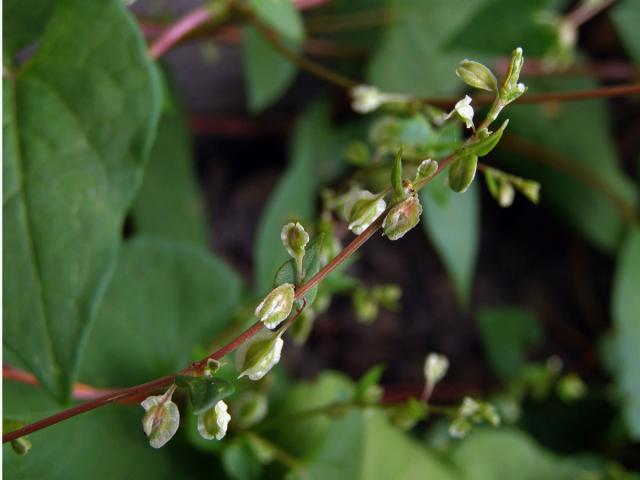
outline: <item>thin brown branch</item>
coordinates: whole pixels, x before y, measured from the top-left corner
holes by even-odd
[[[345,89],[350,89],[357,85],[357,82],[330,69],[322,65],[300,55],[285,44],[280,37],[277,31],[263,21],[256,15],[254,11],[243,4],[234,4],[234,9],[246,19],[263,37],[276,50],[283,56],[300,68],[328,82]]]
[[[73,417],[113,402],[133,397],[143,396],[173,383],[177,374],[172,374],[143,384],[123,389],[75,406],[33,423],[8,433],[3,434],[3,443],[8,442],[48,427]],[[307,282],[295,290],[295,299],[298,300],[327,276],[339,265],[354,253],[381,227],[383,220],[389,209],[387,209],[361,234],[356,237],[331,261]],[[186,373],[200,370],[206,364],[209,359],[220,359],[233,351],[260,331],[263,327],[263,323],[258,321],[248,328],[232,341],[201,360],[193,363],[186,367],[181,373]],[[439,170],[429,180],[446,168],[455,158],[457,154],[453,153],[439,162]],[[415,186],[417,190],[425,185],[427,181]]]
[[[580,182],[603,195],[619,213],[622,218],[627,222],[635,221],[639,216],[635,206],[623,197],[605,181],[599,174],[588,167],[566,156],[519,136],[506,132],[501,139],[500,146],[535,162],[543,164],[568,175],[576,179]]]

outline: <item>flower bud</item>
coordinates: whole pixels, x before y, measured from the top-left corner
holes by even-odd
[[[305,248],[309,241],[309,236],[302,225],[297,222],[295,223],[289,223],[283,226],[281,233],[281,240],[285,248],[290,256],[297,259],[303,257],[305,252]]]
[[[402,295],[402,291],[399,285],[391,284],[377,286],[372,288],[371,294],[374,299],[387,309],[392,310],[397,310],[399,306],[399,301]]]
[[[377,301],[373,296],[370,291],[363,287],[358,287],[354,292],[352,299],[352,304],[358,320],[364,324],[370,324],[375,320],[379,312],[379,306]]]
[[[224,401],[220,400],[215,405],[215,406],[199,414],[197,418],[197,430],[204,439],[209,440],[215,439],[220,440],[226,435],[228,425],[231,418],[230,414],[228,412],[228,406]]]
[[[527,90],[524,84],[518,82],[521,71],[524,61],[522,48],[516,48],[512,53],[511,59],[508,71],[506,76],[499,96],[507,103],[509,103],[513,101],[523,94]]]
[[[559,397],[566,402],[571,402],[583,398],[586,394],[587,390],[586,386],[580,377],[573,373],[569,373],[560,378],[557,385],[557,392]]]
[[[470,417],[479,412],[481,408],[481,404],[472,398],[470,397],[465,397],[461,405],[459,410],[458,415],[464,417]]]
[[[148,396],[141,404],[145,411],[142,422],[144,432],[148,438],[151,446],[156,449],[161,447],[169,441],[176,432],[179,426],[180,414],[177,406],[171,399],[175,386],[171,386],[165,394],[157,396]]]
[[[257,424],[265,418],[268,410],[268,401],[266,396],[262,394],[250,391],[245,391],[233,405],[234,418],[238,425],[243,429],[247,429]]]
[[[22,456],[27,454],[32,447],[31,443],[26,437],[21,437],[11,441],[11,447],[15,453]]]
[[[247,376],[252,380],[256,381],[262,378],[279,362],[283,345],[283,341],[280,336],[267,330],[262,330],[238,348],[236,354],[236,369],[241,372],[238,378]]]
[[[457,439],[461,439],[465,437],[471,429],[472,427],[471,423],[467,419],[463,417],[458,417],[452,421],[449,428],[449,432],[450,436]]]
[[[399,405],[396,405],[389,410],[389,416],[392,423],[403,430],[408,430],[414,427],[416,423],[426,418],[428,413],[428,409],[426,405],[411,397],[407,402]]]
[[[370,153],[368,145],[362,141],[353,141],[347,145],[343,153],[347,162],[353,165],[358,166],[364,166],[369,162],[370,158]]]
[[[438,162],[429,158],[422,161],[418,167],[415,178],[413,182],[414,184],[425,179],[432,177],[437,172],[439,167]]]
[[[365,85],[359,85],[351,89],[352,104],[352,109],[356,112],[364,114],[372,112],[381,106],[385,101],[385,95],[380,90],[373,86]]]
[[[514,184],[519,191],[534,204],[539,203],[540,195],[540,183],[532,180],[523,180]]]
[[[473,155],[459,157],[451,166],[448,173],[448,180],[450,188],[455,192],[462,193],[466,191],[474,180],[477,166],[477,156]]]
[[[401,202],[393,206],[385,218],[382,226],[385,234],[390,240],[396,240],[402,237],[419,223],[422,207],[416,194],[410,196]]]
[[[286,319],[292,310],[295,293],[293,284],[289,283],[284,283],[271,291],[256,308],[255,315],[264,323],[267,328],[272,329],[276,328],[282,321]]]
[[[465,124],[467,128],[474,128],[473,120],[474,112],[473,108],[471,105],[472,98],[465,94],[465,97],[457,102],[454,107],[454,109],[445,116],[445,119],[449,119],[454,115],[458,116]]]
[[[430,353],[426,358],[424,364],[423,371],[426,383],[426,388],[427,398],[429,397],[435,386],[446,374],[449,367],[449,361],[445,355],[434,353]]]
[[[489,68],[482,64],[471,60],[466,59],[461,62],[456,70],[456,75],[469,85],[476,88],[494,92],[498,92],[497,82],[496,78]]]
[[[356,234],[360,234],[370,226],[375,220],[386,208],[386,203],[382,194],[376,195],[368,191],[363,191],[358,194],[358,200],[354,203],[349,216],[349,224],[348,228]]]

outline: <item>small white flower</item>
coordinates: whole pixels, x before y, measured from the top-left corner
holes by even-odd
[[[284,283],[271,291],[256,308],[255,315],[264,323],[267,328],[272,329],[276,328],[281,322],[287,318],[292,309],[295,293],[294,285],[290,283]]]
[[[237,370],[241,372],[238,378],[247,376],[252,380],[256,381],[262,378],[279,362],[283,345],[283,340],[276,334],[267,330],[262,330],[249,340],[237,348],[236,357],[236,364]]]
[[[473,128],[474,125],[473,122],[474,111],[471,105],[472,98],[465,94],[465,97],[457,102],[454,107],[454,109],[445,116],[445,119],[450,119],[453,115],[457,115],[465,124],[467,128]]]
[[[165,394],[157,396],[148,396],[141,404],[145,411],[142,422],[144,432],[148,438],[151,446],[156,449],[161,447],[167,443],[175,434],[179,426],[180,415],[177,405],[170,400],[176,386],[172,386]]]

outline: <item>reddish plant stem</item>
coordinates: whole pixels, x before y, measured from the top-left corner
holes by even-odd
[[[117,392],[119,390],[113,389],[104,389],[98,388],[82,383],[75,383],[73,387],[72,395],[75,400],[89,400]],[[40,384],[35,376],[27,372],[5,364],[2,368],[3,379],[16,381],[27,384],[36,386]]]
[[[213,11],[207,6],[196,9],[186,14],[164,31],[156,41],[149,47],[149,56],[154,59],[158,58],[179,42],[182,38],[195,29],[208,22],[213,18]]]
[[[579,27],[613,4],[616,0],[601,0],[597,3],[593,2],[581,2],[578,7],[565,16],[564,21],[572,25],[575,29]]]
[[[78,415],[113,402],[133,397],[143,396],[173,383],[177,374],[172,374],[143,384],[123,389],[70,408],[3,435],[3,443],[8,442],[58,423]],[[341,263],[354,253],[380,228],[389,209],[387,209],[361,234],[356,237],[331,261],[307,282],[296,289],[295,298],[297,301],[327,276]],[[263,327],[262,322],[258,321],[248,328],[232,341],[210,355],[197,362],[191,364],[179,373],[186,373],[199,370],[205,365],[209,359],[220,359],[233,351],[260,331]],[[420,188],[444,169],[456,158],[455,152],[439,162],[439,167],[437,173],[415,188]]]

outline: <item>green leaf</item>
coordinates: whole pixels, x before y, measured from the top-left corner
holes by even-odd
[[[399,199],[403,197],[404,194],[402,168],[402,148],[400,148],[397,153],[394,162],[391,172],[390,182],[393,188],[394,192],[394,196]]]
[[[235,387],[227,381],[220,378],[209,378],[205,376],[196,377],[184,375],[177,375],[175,382],[178,387],[186,388],[193,408],[193,413],[197,415],[214,407],[219,401],[223,400],[234,393]]]
[[[610,131],[608,113],[602,101],[564,103],[552,109],[545,105],[527,106],[509,106],[510,129],[516,136],[510,137],[507,145],[504,140],[499,144],[518,154],[502,155],[508,170],[525,178],[532,178],[540,182],[542,188],[541,203],[560,216],[597,246],[606,251],[613,251],[621,239],[624,220],[621,210],[614,206],[612,195],[628,209],[637,205],[637,194],[630,179],[621,170]],[[568,80],[546,79],[527,82],[531,91],[557,91],[563,89],[587,89],[597,86],[592,79]],[[537,151],[526,153],[531,145],[552,152],[561,158],[547,157]],[[519,148],[518,136],[528,141],[524,148]],[[589,174],[590,180],[584,178],[583,170]],[[597,189],[593,184],[594,180],[599,184]]]
[[[243,62],[247,93],[247,99],[249,110],[253,113],[259,113],[278,99],[292,84],[295,79],[297,68],[291,61],[284,57],[267,42],[254,27],[248,27],[244,29],[245,34],[243,46]],[[300,48],[300,43],[288,41],[287,46],[297,52]]]
[[[460,53],[447,50],[446,43],[452,34],[460,28],[471,16],[476,8],[487,0],[431,0],[426,4],[420,0],[397,0],[389,4],[390,14],[394,20],[386,27],[383,37],[368,66],[367,73],[367,81],[386,91],[393,91],[420,96],[453,93],[460,88],[460,83],[455,74],[456,68],[462,57]]]
[[[455,285],[459,304],[464,306],[468,304],[478,250],[479,236],[480,197],[477,185],[472,184],[465,194],[461,195],[453,192],[444,183],[444,174],[430,181],[420,193],[423,206],[423,225],[427,234]]]
[[[304,471],[289,473],[294,478],[309,478],[327,479],[340,478],[374,480],[428,478],[432,480],[451,480],[457,477],[430,453],[397,428],[391,426],[384,415],[374,410],[361,411],[351,410],[347,415],[336,419],[327,415],[311,415],[298,421],[288,423],[286,428],[273,429],[269,433],[273,442],[300,462]],[[278,412],[270,414],[274,416],[280,412],[284,415],[325,406],[338,401],[347,401],[353,397],[354,385],[342,375],[332,372],[327,372],[318,377],[315,381],[299,383],[287,392],[284,398],[277,400]]]
[[[631,436],[636,440],[640,440],[640,372],[638,368],[638,349],[640,345],[640,296],[637,289],[640,284],[640,227],[636,224],[629,231],[619,252],[613,286],[612,301],[612,315],[615,328],[614,344],[616,359],[615,370],[618,386],[622,396],[624,418]]]
[[[306,253],[303,259],[303,267],[302,284],[307,282],[321,269],[321,256],[325,235],[323,233],[318,236],[308,245]],[[283,264],[278,270],[274,278],[274,287],[287,283],[296,284],[296,264],[294,259],[290,259]],[[317,294],[318,287],[314,286],[304,296],[307,302],[307,306],[311,306]],[[300,299],[296,304],[301,305]]]
[[[240,438],[235,438],[227,444],[222,452],[222,463],[226,472],[232,480],[247,480],[260,479],[262,472],[262,465],[251,448],[241,436]]]
[[[618,2],[609,10],[609,14],[615,25],[618,35],[629,55],[636,64],[640,63],[640,32],[637,27],[640,23],[640,5],[634,0],[624,0]]]
[[[475,155],[479,157],[485,156],[493,150],[500,140],[510,120],[506,119],[498,129],[487,136],[479,139],[463,147],[461,150],[461,155]]]
[[[364,412],[352,411],[347,417],[333,422],[333,426],[317,451],[303,461],[310,478],[343,478],[369,480],[385,480],[389,479],[410,480],[418,478],[427,478],[431,480],[451,480],[456,477],[444,464],[440,462],[430,453],[397,428],[391,426],[385,416],[377,411]],[[305,478],[301,475],[293,478]]]
[[[262,21],[268,24],[277,31],[280,35],[286,39],[299,43],[303,41],[305,36],[304,27],[301,15],[293,4],[291,0],[249,0],[249,4],[255,11]]]
[[[277,269],[287,258],[287,252],[283,249],[280,237],[280,233],[283,225],[291,221],[308,222],[312,217],[318,189],[326,181],[334,177],[342,168],[343,164],[340,153],[348,141],[349,128],[343,128],[340,136],[335,133],[331,124],[329,111],[327,103],[317,103],[308,108],[299,121],[294,134],[289,166],[279,181],[266,206],[259,224],[255,247],[256,271],[256,290],[259,295],[271,289],[273,279]]]
[[[454,464],[459,470],[459,478],[467,480],[488,480],[514,478],[521,480],[558,480],[571,478],[561,475],[559,470],[560,464],[552,454],[544,450],[523,433],[504,427],[497,431],[483,430],[475,431],[466,439],[458,444],[457,448],[452,452],[451,459]]]
[[[154,479],[178,476],[184,478],[185,474],[171,462],[170,445],[160,451],[150,448],[142,430],[141,421],[143,409],[135,406],[117,406],[97,410],[65,421],[28,436],[33,445],[27,456],[14,455],[8,443],[3,446],[3,477],[15,480],[27,480],[36,479],[61,480],[91,478],[97,480],[119,478]],[[5,381],[3,391],[3,414],[31,422],[53,413],[60,407],[36,387]]]
[[[481,52],[494,55],[503,55],[508,54],[510,48],[518,46],[523,48],[526,55],[533,57],[542,56],[554,45],[557,35],[549,22],[544,22],[540,19],[551,14],[550,7],[554,0],[528,0],[524,2],[515,2],[511,0],[491,0],[475,10],[462,27],[454,33],[447,43],[447,47],[464,51]]]
[[[143,184],[132,208],[131,213],[136,233],[163,236],[171,239],[189,241],[203,245],[207,244],[207,225],[202,198],[195,174],[191,140],[184,111],[176,98],[167,98],[169,104],[161,116],[156,139],[151,150]]]
[[[141,37],[124,5],[118,0],[95,2],[71,0],[58,3],[35,55],[15,78],[3,81],[4,112],[3,225],[6,232],[4,247],[4,276],[12,281],[3,283],[4,343],[41,382],[62,401],[66,400],[77,369],[78,359],[113,267],[125,213],[140,185],[144,164],[155,130],[159,104],[158,82]]]
[[[11,60],[11,56],[23,48],[38,40],[42,34],[52,13],[55,2],[52,0],[33,0],[26,2],[23,0],[7,0],[3,2],[3,19],[11,19],[11,21],[3,21],[3,49],[7,55],[4,60],[5,65],[9,64]]]
[[[189,244],[183,244],[163,239],[141,237],[127,242],[121,248],[118,266],[106,294],[84,356],[81,378],[94,385],[111,386],[141,383],[184,367],[191,358],[196,346],[209,344],[227,325],[240,300],[242,285],[240,279],[225,263],[202,248]]]
[[[526,350],[539,342],[542,338],[542,331],[536,318],[530,311],[517,307],[497,306],[495,307],[483,307],[477,312],[476,317],[484,350],[495,373],[504,380],[509,380],[517,375],[526,362]]]

